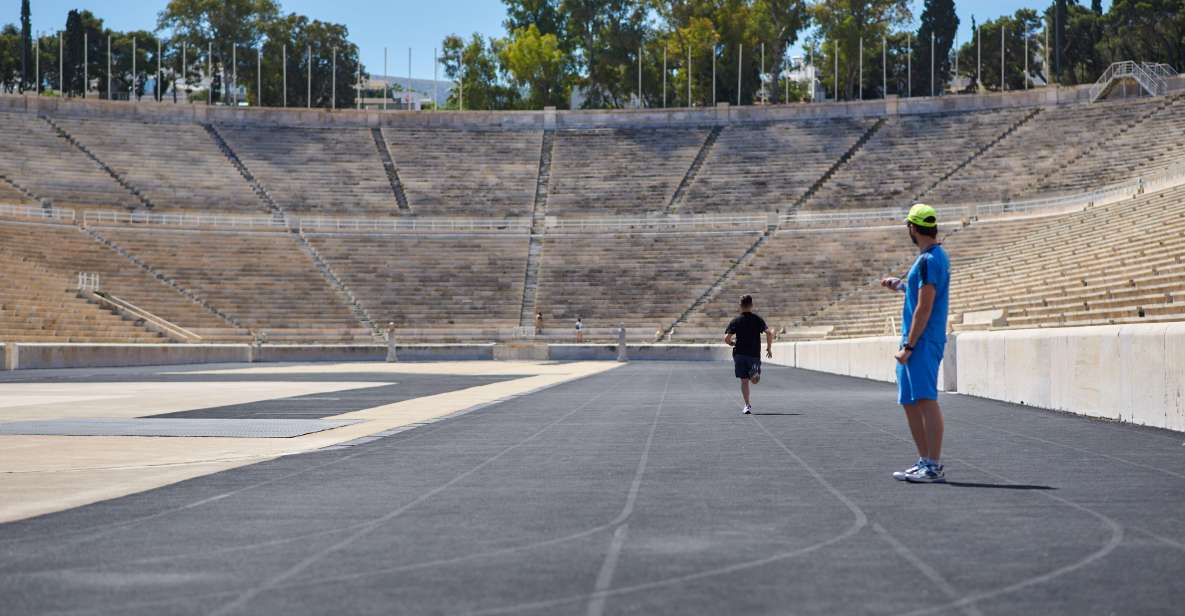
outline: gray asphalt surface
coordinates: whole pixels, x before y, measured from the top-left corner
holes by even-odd
[[[0,526],[0,611],[7,615],[61,613],[184,614],[1181,614],[1185,599],[1185,436],[957,396],[946,396],[948,485],[908,485],[888,477],[915,457],[892,385],[768,366],[754,396],[758,416],[741,417],[738,387],[728,364],[638,363],[355,447],[283,458],[53,515]]]

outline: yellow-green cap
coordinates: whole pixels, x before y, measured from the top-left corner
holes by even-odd
[[[912,206],[906,219],[906,221],[920,227],[932,228],[937,226],[937,211],[932,207],[922,203],[917,203]]]

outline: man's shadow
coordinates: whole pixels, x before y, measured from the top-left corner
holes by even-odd
[[[801,416],[801,413],[795,413],[773,412],[753,412],[752,415],[759,416]]]
[[[949,480],[939,485],[944,485],[956,487],[973,488],[999,489],[1022,490],[1056,490],[1057,488],[1051,486],[1024,484],[1003,484],[987,483],[969,482],[951,481]]]

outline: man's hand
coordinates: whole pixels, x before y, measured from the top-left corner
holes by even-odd
[[[902,287],[902,281],[900,278],[892,277],[885,277],[880,282],[881,286],[887,289],[895,291],[900,291]]]
[[[912,353],[912,351],[903,348],[895,354],[895,358],[899,364],[903,365],[907,363]]]
[[[773,359],[773,355],[772,348],[767,347],[766,354],[767,358],[769,359]]]

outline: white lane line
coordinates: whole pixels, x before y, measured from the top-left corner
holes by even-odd
[[[595,593],[589,604],[587,611],[588,616],[602,616],[608,596],[602,593],[610,587],[612,580],[628,530],[628,522],[617,527],[615,531],[607,554],[597,578],[595,588]]]
[[[956,420],[956,422],[1003,433],[1036,441],[1043,443],[1097,456],[1133,466],[1166,474],[1181,479],[1185,479],[1185,474],[1129,460],[1108,454],[1074,446],[1026,434],[964,420]]]
[[[608,596],[602,593],[609,589],[624,543],[628,528],[628,518],[633,513],[660,417],[668,396],[670,383],[674,372],[673,367],[668,373],[664,388],[651,424],[641,458],[632,481],[625,505],[613,523],[620,524],[614,533],[610,546],[595,583],[594,593],[587,610],[588,616],[602,616]]]
[[[1038,494],[1079,510],[1103,522],[1110,530],[1111,536],[1102,547],[1076,562],[1055,569],[1038,576],[1029,577],[1010,585],[992,590],[969,594],[958,600],[944,604],[916,610],[904,613],[899,616],[920,616],[972,604],[983,600],[998,597],[1031,586],[1051,580],[1086,566],[1107,556],[1119,546],[1124,537],[1124,529],[1117,521],[1097,511],[1043,490],[1038,490]],[[962,459],[951,457],[947,458],[1008,483],[1015,483],[1011,479]],[[881,427],[845,413],[852,420],[884,433],[900,441],[912,444],[911,441]]]
[[[867,516],[857,505],[840,492],[818,472],[771,433],[754,417],[754,422],[826,489],[850,510],[853,515],[853,523],[842,532],[828,539],[798,548],[766,557],[702,571],[628,586],[623,586],[587,595],[574,595],[470,612],[475,615],[517,613],[530,610],[550,608],[601,595],[608,597],[655,589],[747,570],[808,554],[846,540],[856,535],[869,524]]]
[[[587,407],[613,390],[604,390],[568,412],[544,426],[527,437],[503,449],[498,453],[441,485],[425,493],[380,517],[366,523],[349,536],[309,556],[277,575],[240,593],[238,597],[209,613],[213,616],[221,616],[235,611],[251,602],[254,598],[302,572],[325,557],[352,544],[366,534],[463,480],[500,459],[505,455],[534,440],[552,427]]]
[[[874,522],[871,527],[904,559],[912,565],[951,599],[959,600],[962,596],[941,574],[894,537],[878,523]],[[972,604],[961,606],[963,612],[969,616],[981,616],[979,609]]]
[[[105,536],[120,529],[176,513],[186,511],[231,496],[338,464],[368,453],[370,449],[364,449],[330,461],[303,469],[278,477],[231,490],[219,495],[132,519],[45,534],[23,536],[0,540],[0,545],[34,542],[42,542],[49,537],[56,538],[86,533],[90,534],[70,540],[70,544],[80,543]],[[458,417],[518,398],[542,392],[560,385],[577,382],[613,370],[616,366],[605,371],[540,386],[524,392],[509,395],[487,402],[477,404],[416,425],[424,425]],[[403,442],[433,433],[443,427],[420,431],[408,437]],[[347,445],[356,441],[348,441],[334,446],[286,455],[300,455]],[[337,529],[313,533],[304,536],[314,536],[347,530],[353,527],[345,527]],[[58,547],[37,546],[38,555],[43,555],[46,550],[58,550]],[[235,546],[234,551],[250,548],[253,544]],[[268,456],[260,461],[278,458],[286,456]]]

